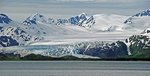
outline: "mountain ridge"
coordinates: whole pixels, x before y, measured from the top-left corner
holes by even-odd
[[[145,10],[141,12],[134,15],[133,15],[127,19],[124,23],[126,24],[127,23],[132,23],[132,19],[135,17],[141,17],[146,16],[150,16],[150,9],[146,10]]]
[[[12,21],[8,16],[4,14],[0,14],[0,23],[4,24],[8,24]]]

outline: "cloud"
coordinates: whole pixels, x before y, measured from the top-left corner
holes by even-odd
[[[95,14],[103,13],[108,14],[116,14],[127,15],[131,15],[140,11],[144,10],[149,9],[150,5],[149,6],[150,0],[14,0],[16,1],[10,0],[3,0],[1,1],[0,2],[0,10],[7,13],[25,13],[29,14],[36,13],[36,12],[52,14],[51,16],[64,15],[68,15],[73,16],[71,15],[82,13],[80,12],[85,12],[92,15]],[[55,14],[57,15],[54,15]]]

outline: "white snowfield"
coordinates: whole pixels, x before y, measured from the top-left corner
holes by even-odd
[[[118,32],[113,32],[108,34],[108,32],[104,32],[106,33],[95,33],[97,34],[93,33],[83,34],[70,35],[66,35],[60,36],[62,35],[45,37],[46,39],[42,41],[32,42],[28,44],[32,45],[58,45],[69,44],[81,42],[96,41],[119,41],[117,40],[123,41],[129,37],[130,35],[131,37],[131,33],[126,33]],[[132,34],[136,34],[134,33],[132,33]]]
[[[93,27],[90,27],[95,31],[123,31],[125,26],[127,26],[122,23],[128,18],[128,16],[114,15],[108,15],[102,14],[98,14],[93,16],[95,20],[95,25],[94,23]]]
[[[128,16],[114,15],[96,14],[98,15],[93,15],[95,22],[91,27],[81,27],[85,25],[84,24],[81,26],[73,25],[69,24],[65,25],[52,25],[44,23],[43,23],[40,21],[39,20],[37,25],[34,25],[41,28],[43,28],[45,32],[46,30],[46,34],[44,36],[44,40],[38,41],[29,42],[30,45],[59,45],[75,43],[79,42],[96,41],[116,41],[120,40],[123,41],[129,37],[130,36],[134,34],[138,34],[142,32],[144,30],[140,28],[142,27],[137,27],[142,25],[140,24],[136,26],[130,26],[130,24],[126,24],[122,23],[128,18]],[[141,18],[138,19],[141,20]],[[135,22],[136,24],[136,21]]]
[[[128,24],[129,25],[133,27],[135,29],[145,30],[146,29],[150,27],[150,16],[144,16],[140,17],[133,17],[132,19],[132,23]]]
[[[24,24],[13,21],[10,24],[6,25],[0,24],[0,26],[3,26],[2,30],[4,31],[2,32],[0,32],[0,35],[12,36],[15,40],[16,39],[19,43],[24,44],[28,46],[18,46],[12,47],[0,48],[0,51],[3,52],[3,50],[7,50],[8,52],[12,52],[21,54],[21,56],[24,56],[31,53],[39,54],[49,56],[57,56],[70,55],[74,55],[78,57],[86,57],[90,58],[90,56],[75,54],[79,52],[78,51],[77,49],[81,46],[75,46],[78,45],[80,43],[87,45],[87,50],[89,47],[93,47],[97,46],[96,43],[101,44],[104,42],[108,42],[123,41],[133,35],[139,34],[142,32],[149,27],[150,27],[150,16],[144,17],[135,17],[132,19],[132,23],[126,24],[123,22],[129,18],[128,16],[114,15],[96,14],[98,15],[93,15],[93,20],[94,18],[95,23],[91,26],[90,20],[89,22],[90,24],[87,23],[87,24],[83,22],[83,23],[81,26],[69,24],[61,25],[48,24],[46,18],[44,17],[43,16],[41,20],[39,16],[32,16],[28,19],[31,19],[32,21],[32,17],[35,19],[37,24],[31,25]],[[29,41],[24,41],[25,39],[29,39]],[[128,49],[128,53],[130,52]],[[90,25],[90,28],[89,26],[88,26],[87,25]],[[146,34],[146,35],[150,35],[148,34]]]

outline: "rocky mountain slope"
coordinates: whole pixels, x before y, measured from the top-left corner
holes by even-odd
[[[8,16],[4,14],[0,14],[0,24],[8,24],[12,21]]]
[[[7,16],[3,14],[0,14],[3,16],[0,16],[1,17],[3,18],[0,18],[0,19],[2,22],[0,25],[0,36],[6,36],[16,40],[19,44],[20,45],[25,45],[26,42],[34,41],[38,41],[43,39],[41,35],[45,33],[43,32],[45,31],[37,29],[36,27],[24,25],[20,23],[14,21]]]
[[[130,47],[129,45],[131,53],[132,54],[131,57],[140,58],[149,58],[150,57],[149,53],[150,55],[150,35],[149,28],[145,29],[142,33],[143,34],[135,35],[134,35],[130,37],[128,37],[130,38],[125,41],[130,44]]]
[[[124,26],[123,22],[126,20],[127,16],[115,15],[110,15],[100,14],[89,16],[86,15],[88,14],[83,13],[76,16],[73,16],[69,18],[63,19],[59,19],[47,18],[43,15],[39,14],[35,14],[28,17],[23,23],[24,24],[28,24],[32,25],[32,24],[34,25],[38,23],[46,24],[51,25],[75,25],[83,27],[88,28],[88,30],[97,31],[122,31]]]

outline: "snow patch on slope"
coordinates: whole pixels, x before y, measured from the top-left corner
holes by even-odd
[[[95,21],[95,24],[90,28],[94,31],[123,31],[123,26],[124,28],[123,22],[127,17],[126,16],[114,15],[108,15],[102,14],[98,14],[93,16]]]

